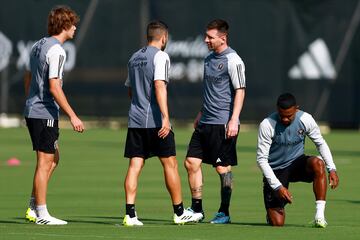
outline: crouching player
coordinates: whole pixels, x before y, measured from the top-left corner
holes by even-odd
[[[326,201],[327,183],[325,165],[329,175],[329,184],[333,190],[338,186],[339,180],[336,172],[336,168],[329,148],[322,136],[319,128],[315,121],[311,115],[298,109],[295,98],[292,94],[286,93],[279,96],[277,103],[277,112],[273,113],[262,121],[259,128],[257,154],[257,162],[264,176],[263,180],[264,184],[263,191],[268,223],[273,226],[283,226],[285,221],[285,212],[284,208],[287,203],[292,203],[293,197],[288,189],[290,182],[312,182],[315,197],[316,211],[314,221],[314,227],[326,228],[327,224],[324,214]],[[321,157],[311,156],[304,155],[305,136],[307,136],[312,140],[320,153]]]

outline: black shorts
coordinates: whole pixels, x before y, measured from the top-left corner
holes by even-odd
[[[291,165],[283,169],[275,170],[274,169],[274,173],[284,187],[289,188],[289,182],[305,182],[309,183],[313,181],[314,176],[313,173],[309,173],[306,168],[307,161],[311,156],[302,155],[295,160]],[[278,198],[277,192],[272,189],[265,178],[263,178],[263,192],[265,208],[284,208],[287,202],[283,200]]]
[[[55,153],[57,146],[57,142],[59,137],[59,133],[58,120],[43,119],[25,118],[31,139],[34,151],[39,151],[47,153]]]
[[[161,157],[165,157],[176,156],[175,143],[174,134],[171,130],[167,137],[163,139],[158,136],[158,132],[161,128],[129,128],[127,134],[124,156],[128,158],[136,157],[140,157],[146,159],[154,156]]]
[[[226,138],[226,129],[225,125],[199,124],[194,131],[188,147],[188,149],[186,157],[192,157],[202,159],[202,163],[211,164],[214,166],[212,167],[221,166],[233,166],[237,165],[237,157],[236,148],[237,136],[233,138]]]

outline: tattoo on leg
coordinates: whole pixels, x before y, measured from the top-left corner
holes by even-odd
[[[228,205],[230,204],[230,202],[232,191],[233,183],[232,179],[233,177],[232,172],[226,172],[228,173],[218,174],[220,175],[221,185],[221,199],[223,204]]]
[[[191,188],[191,192],[194,193],[201,193],[202,191],[202,186],[199,187]]]

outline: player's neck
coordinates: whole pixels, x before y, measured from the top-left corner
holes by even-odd
[[[226,44],[224,44],[220,46],[215,50],[214,51],[215,53],[220,54],[228,48],[228,45]]]
[[[161,42],[153,41],[151,42],[150,43],[149,41],[148,46],[151,46],[157,48],[161,50],[162,45]]]
[[[67,39],[66,35],[62,33],[61,33],[57,35],[55,35],[51,36],[58,40],[62,45]]]

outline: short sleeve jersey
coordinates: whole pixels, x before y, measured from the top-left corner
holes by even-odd
[[[36,42],[31,49],[30,58],[31,81],[28,98],[25,105],[24,116],[28,118],[47,119],[59,119],[59,107],[50,92],[49,85],[49,79],[57,78],[62,81],[63,75],[64,64],[66,60],[66,53],[57,39],[52,37],[46,37]]]
[[[125,83],[126,86],[131,88],[132,96],[129,112],[128,128],[156,128],[162,126],[162,116],[155,94],[154,81],[158,80],[162,80],[168,83],[169,81],[168,73],[170,65],[170,60],[168,54],[155,47],[150,46],[146,46],[133,54],[128,63],[128,77]]]
[[[200,120],[201,123],[210,124],[227,124],[233,111],[233,106],[235,94],[235,90],[237,89],[246,87],[245,74],[245,67],[243,62],[239,55],[232,49],[229,47],[219,54],[212,52],[205,58],[204,67],[203,96],[202,116]]]

